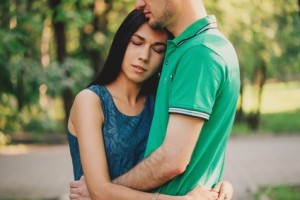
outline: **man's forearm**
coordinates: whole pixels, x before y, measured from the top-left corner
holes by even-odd
[[[148,191],[162,185],[171,179],[179,173],[178,173],[170,168],[171,164],[168,161],[162,147],[160,147],[148,157],[141,162],[128,172],[112,181],[115,183],[124,186],[131,188],[143,191]]]
[[[204,120],[199,118],[178,114],[171,114],[169,119],[167,131],[165,139],[162,145],[144,160],[127,173],[114,180],[114,183],[126,186],[137,190],[146,191],[156,188],[162,185],[176,176],[184,172],[189,163],[204,122]]]

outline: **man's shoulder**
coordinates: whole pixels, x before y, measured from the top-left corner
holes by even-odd
[[[210,48],[212,47],[203,43],[196,42],[184,47],[185,49],[183,50],[182,57],[183,58],[186,60],[197,60],[197,62],[200,60],[207,60],[205,61],[211,60],[215,60],[216,58],[221,56],[213,49],[215,48]]]
[[[231,47],[232,45],[228,39],[220,32],[217,29],[207,30],[206,32],[193,37],[186,41],[184,44],[179,46],[183,51],[194,51],[207,52],[214,51],[215,48],[226,47]]]
[[[202,42],[203,44],[204,45],[210,48],[215,48],[230,47],[232,46],[231,42],[219,31],[216,29],[217,30],[212,30],[207,32],[204,36],[204,38]]]
[[[215,30],[209,30],[198,39],[194,40],[194,43],[190,45],[193,46],[198,46],[197,49],[201,49],[202,52],[206,52],[207,56],[211,56],[215,57],[216,56],[225,60],[228,58],[232,57],[236,57],[236,52],[232,44],[218,29],[213,29]]]
[[[236,57],[236,53],[234,48],[230,41],[217,29],[211,29],[192,38],[186,41],[182,44],[177,47],[179,51],[177,51],[176,55],[177,59],[193,62],[193,61],[197,62],[201,61],[206,62],[210,61],[215,63],[217,62],[223,65],[229,57]]]

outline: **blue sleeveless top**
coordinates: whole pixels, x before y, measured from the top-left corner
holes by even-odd
[[[147,96],[142,112],[135,116],[129,116],[125,115],[118,110],[109,91],[103,85],[93,85],[88,88],[99,96],[101,101],[101,104],[104,116],[104,122],[102,130],[106,154],[109,170],[110,178],[114,179],[128,171],[143,159],[153,114],[154,106],[154,96]],[[80,157],[79,147],[77,137],[71,134],[68,129],[67,133],[72,160],[74,176],[75,180],[79,180],[83,173]]]

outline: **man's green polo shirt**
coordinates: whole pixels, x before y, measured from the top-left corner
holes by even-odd
[[[198,184],[205,185],[211,187],[221,179],[224,163],[225,149],[232,126],[234,118],[240,85],[240,77],[238,61],[235,50],[231,44],[216,28],[216,20],[214,16],[208,16],[197,21],[191,25],[180,35],[167,43],[167,49],[164,62],[157,93],[154,116],[149,136],[148,143],[145,155],[146,157],[150,154],[162,144],[165,137],[170,113],[176,113],[193,116],[205,119],[205,122],[198,140],[190,162],[186,169],[186,171],[158,189],[160,193],[175,195],[182,195],[187,193]]]

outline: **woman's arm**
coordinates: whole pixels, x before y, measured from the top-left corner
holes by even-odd
[[[210,192],[212,191],[211,189],[204,186],[199,185],[186,195],[186,199],[191,200],[206,200],[210,199],[223,200],[230,200],[232,199],[233,189],[231,183],[227,181],[220,181],[213,190],[215,192]],[[86,183],[84,177],[82,176],[80,180],[76,181],[71,181],[70,184],[70,199],[73,200],[91,200],[90,195],[86,186]],[[164,196],[162,196],[162,199],[164,199]],[[156,199],[161,199],[160,197]]]
[[[102,128],[104,120],[103,112],[101,106],[98,96],[89,90],[84,90],[76,96],[70,115],[69,127],[73,129],[72,132],[77,136],[81,158],[85,179],[90,196],[93,199],[127,200],[138,199],[149,200],[153,199],[168,200],[193,199],[196,197],[193,193],[186,196],[174,196],[160,195],[155,197],[152,193],[148,193],[134,190],[123,186],[117,185],[112,183],[109,174],[103,139]],[[216,192],[212,192],[208,190],[199,190],[199,192],[203,193],[211,199],[215,199],[218,196]]]
[[[217,192],[212,191],[210,188],[203,186],[199,185],[191,191],[191,192],[184,196],[177,196],[179,197],[174,196],[170,196],[164,195],[157,193],[152,193],[151,200],[174,200],[178,199],[195,200],[229,200],[228,198],[224,198],[224,195],[221,195]],[[91,198],[87,188],[86,185],[84,177],[82,176],[80,180],[76,181],[71,181],[70,184],[70,200],[90,200],[93,198]]]

